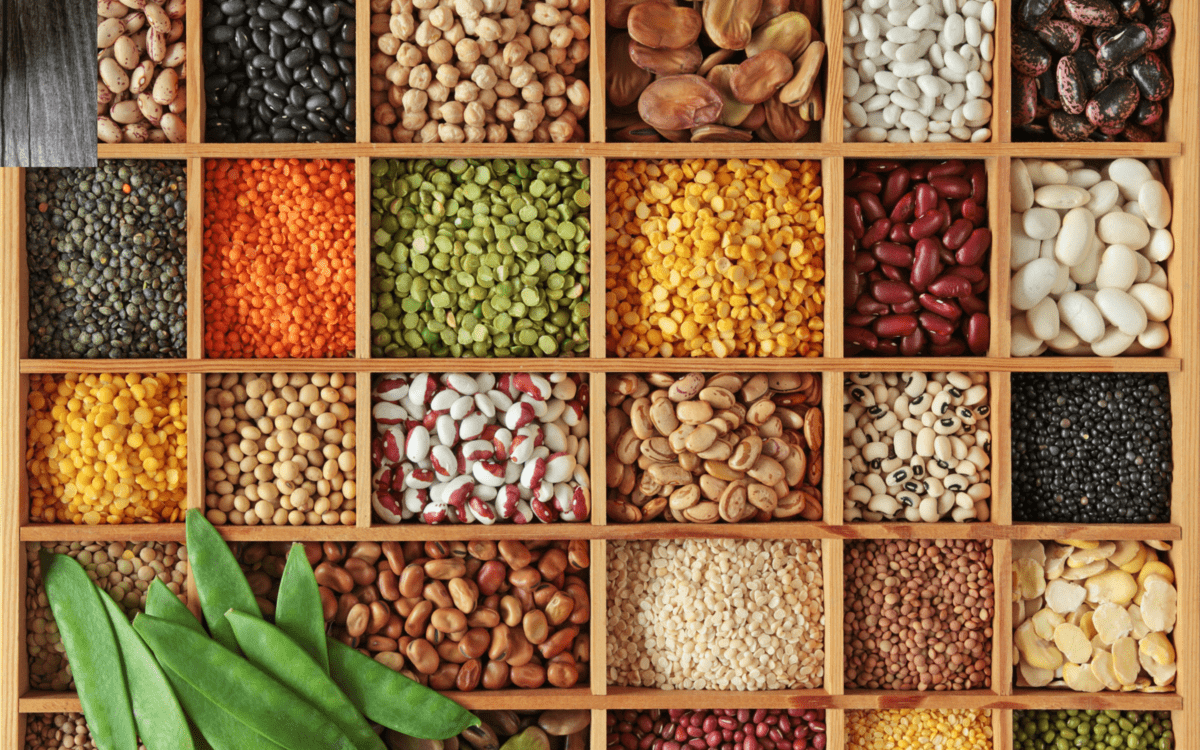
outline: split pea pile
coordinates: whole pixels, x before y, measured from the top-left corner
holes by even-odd
[[[35,689],[61,691],[74,690],[73,678],[43,585],[39,553],[42,549],[72,557],[84,568],[90,578],[111,595],[114,601],[127,613],[142,612],[150,582],[157,578],[165,583],[172,592],[186,600],[187,549],[179,543],[117,542],[110,543],[94,542],[49,543],[26,543],[27,574],[25,583],[26,645],[29,658],[29,685]]]
[[[990,711],[967,709],[915,709],[911,710],[851,710],[846,712],[846,750],[891,750],[895,748],[905,748],[931,746],[944,750],[991,750],[993,734]]]
[[[990,541],[925,539],[908,541],[863,540],[847,542],[844,567],[846,687],[897,690],[966,690],[991,686],[991,652],[995,590],[991,572],[993,557]]]
[[[276,373],[272,374],[211,374],[206,377],[205,414],[206,515],[213,524],[256,525],[355,525],[357,488],[356,475],[355,375],[334,374]]]
[[[727,160],[613,162],[609,168],[606,192],[606,319],[608,352],[620,357],[679,356],[820,356],[823,350],[825,224],[819,161]]]
[[[821,687],[823,679],[824,627],[822,562],[818,543],[811,541],[690,540],[614,541],[608,546],[608,684],[666,689],[767,690]]]
[[[32,375],[28,400],[26,461],[30,479],[30,521],[37,523],[111,524],[175,522],[186,508],[187,440],[186,375],[101,374]]]
[[[97,750],[82,713],[59,713],[57,714],[28,714],[26,721],[25,742],[24,746],[26,750]],[[138,744],[138,750],[145,750],[145,746]]]

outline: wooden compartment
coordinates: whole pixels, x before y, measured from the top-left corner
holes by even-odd
[[[836,405],[843,373],[858,371],[957,370],[991,372],[994,428],[991,518],[987,523],[844,524],[840,494],[842,468],[839,449],[825,451],[824,518],[819,523],[611,526],[595,492],[589,523],[475,526],[372,525],[369,513],[359,513],[356,527],[223,528],[228,540],[590,539],[590,591],[605,592],[607,540],[628,538],[743,537],[820,539],[825,579],[825,683],[819,691],[666,691],[611,687],[606,684],[606,605],[593,595],[591,686],[565,690],[477,692],[460,697],[472,709],[527,706],[592,709],[592,747],[605,747],[604,711],[629,707],[826,707],[829,748],[843,749],[845,708],[973,707],[993,709],[996,749],[1012,748],[1012,709],[1069,707],[1171,710],[1180,750],[1200,750],[1200,713],[1192,704],[1200,692],[1200,530],[1200,508],[1193,496],[1200,478],[1198,401],[1200,397],[1200,276],[1195,245],[1200,236],[1200,126],[1193,115],[1199,107],[1200,4],[1176,0],[1172,7],[1177,37],[1169,52],[1176,81],[1163,143],[1014,143],[1011,137],[1011,2],[998,2],[992,140],[981,144],[843,144],[840,124],[842,65],[825,65],[826,114],[821,142],[793,144],[613,144],[604,143],[603,4],[592,5],[590,142],[574,144],[369,144],[369,2],[358,0],[357,142],[331,145],[204,144],[200,3],[188,9],[189,140],[186,144],[101,145],[100,158],[187,159],[188,172],[188,358],[161,363],[123,360],[64,361],[28,359],[24,235],[23,170],[5,170],[0,185],[0,239],[6,272],[0,292],[0,358],[5,369],[0,387],[3,512],[0,590],[0,660],[6,671],[0,695],[0,744],[21,748],[24,714],[80,709],[75,695],[29,692],[24,644],[22,542],[44,540],[183,540],[182,525],[102,527],[29,525],[24,447],[28,375],[39,372],[162,371],[193,373],[287,371],[395,372],[557,369],[590,373],[592,428],[604,425],[604,386],[609,373],[656,371],[808,371],[825,373],[824,404]],[[369,180],[370,158],[445,158],[470,156],[589,158],[592,181],[590,356],[559,360],[373,360],[369,358]],[[604,352],[605,216],[606,159],[699,158],[821,159],[826,213],[826,347],[822,357],[796,360],[615,360]],[[1115,358],[1011,358],[1008,314],[1009,169],[1012,158],[1115,158],[1121,156],[1161,159],[1172,197],[1176,249],[1166,268],[1174,301],[1170,343],[1160,356]],[[333,364],[320,360],[212,360],[203,358],[201,328],[202,161],[206,158],[336,158],[355,159],[357,220],[356,355]],[[989,223],[993,231],[989,301],[992,337],[988,357],[846,359],[842,342],[842,188],[844,159],[878,157],[904,159],[983,158],[989,171]],[[1011,540],[1068,538],[1171,540],[1180,615],[1173,636],[1180,663],[1174,694],[1082,694],[1053,690],[1014,690],[1011,675]],[[1009,401],[1011,371],[1168,372],[1173,404],[1173,499],[1170,523],[1150,525],[1013,524],[1011,510]],[[965,538],[994,539],[996,606],[992,688],[956,693],[846,690],[843,683],[842,566],[845,539]],[[203,506],[202,420],[194,418],[189,428],[188,506]],[[359,486],[369,488],[369,422],[358,419]],[[827,40],[842,37],[841,4],[825,0],[823,24]],[[592,488],[604,488],[605,443],[592,439]],[[840,446],[839,415],[826,408],[826,445]],[[188,384],[191,404],[203,403],[201,377]],[[369,409],[369,391],[359,389],[358,415]]]

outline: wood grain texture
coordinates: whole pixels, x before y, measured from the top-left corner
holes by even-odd
[[[0,166],[96,166],[97,142],[95,120],[95,95],[96,65],[94,54],[96,35],[94,4],[88,0],[0,0]]]
[[[5,327],[0,332],[0,476],[0,496],[10,500],[0,504],[0,663],[5,671],[0,683],[0,747],[19,747],[22,739],[17,713],[17,701],[27,666],[22,658],[20,644],[24,643],[24,619],[21,606],[24,599],[24,579],[19,531],[23,503],[11,501],[22,496],[21,479],[24,475],[24,433],[22,381],[16,367],[19,355],[21,315],[17,307],[22,298],[19,274],[7,273],[0,275],[0,319]],[[13,259],[18,251],[17,229],[23,225],[21,204],[23,171],[3,168],[0,172],[0,249],[7,259]]]

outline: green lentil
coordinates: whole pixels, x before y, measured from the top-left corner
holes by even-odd
[[[1170,712],[1160,711],[1071,710],[1040,710],[1015,711],[1013,715],[1013,745],[1016,750],[1067,750],[1072,749],[1095,750],[1173,750],[1174,739]]]
[[[377,160],[372,163],[371,235],[373,256],[371,305],[372,357],[503,357],[564,356],[587,354],[590,308],[590,185],[586,162],[558,160],[435,160]]]
[[[25,176],[26,247],[29,276],[29,310],[30,356],[42,358],[181,358],[186,356],[186,178],[184,162],[133,160],[101,160],[96,168],[29,169]]]

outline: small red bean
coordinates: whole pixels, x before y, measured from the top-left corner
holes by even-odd
[[[947,273],[964,278],[973,284],[983,281],[987,277],[982,268],[976,265],[969,266],[967,265],[957,265],[948,269]]]
[[[863,273],[868,273],[876,268],[878,263],[874,256],[868,252],[858,252],[855,257],[854,266],[857,270]]]
[[[873,333],[865,328],[847,327],[844,331],[844,337],[847,344],[863,347],[870,350],[878,349],[879,343],[878,337]]]
[[[969,198],[962,202],[961,210],[962,216],[976,225],[986,223],[987,217],[987,208],[972,199]]]
[[[951,320],[956,320],[962,315],[962,311],[958,305],[952,300],[944,300],[927,293],[923,293],[918,297],[918,301],[921,307],[944,318]]]
[[[926,176],[931,181],[936,178],[947,177],[953,177],[961,175],[968,170],[963,160],[953,159],[940,164],[934,165],[929,168]]]
[[[936,238],[928,237],[917,242],[910,281],[914,289],[919,292],[924,291],[933,280],[941,273],[943,264],[940,256],[941,244]]]
[[[906,223],[895,223],[889,233],[888,238],[890,241],[898,243],[911,243],[913,240],[909,232],[910,225]]]
[[[862,163],[861,170],[868,172],[890,172],[901,167],[901,162],[894,160],[873,159]]]
[[[871,295],[880,302],[888,304],[895,304],[912,300],[915,293],[909,285],[888,280],[880,280],[871,285]]]
[[[862,208],[865,221],[869,223],[873,223],[887,217],[887,213],[879,198],[875,193],[867,192],[863,192],[858,194],[857,198]]]
[[[845,202],[844,211],[844,220],[846,229],[857,239],[861,238],[865,232],[864,217],[862,207],[858,200],[848,197]]]
[[[898,266],[887,265],[885,264],[878,269],[878,273],[889,279],[896,281],[903,281],[905,275],[902,267]]]
[[[925,181],[928,177],[928,169],[932,166],[930,162],[924,161],[918,161],[910,165],[909,168],[911,178],[915,181]]]
[[[855,304],[855,310],[861,314],[874,316],[887,313],[889,309],[889,305],[883,301],[878,300],[877,298],[869,295],[864,295],[859,297]],[[883,281],[875,284],[886,283],[898,284],[898,282]]]
[[[861,240],[863,246],[869,247],[887,238],[892,226],[892,221],[885,216],[873,222],[868,228]]]
[[[918,328],[910,334],[900,339],[899,348],[900,353],[906,356],[917,356],[924,350],[927,344],[927,338],[925,332],[920,328]]]
[[[988,310],[986,302],[976,296],[972,295],[958,300],[958,302],[964,312],[968,314],[981,313],[986,314]]]
[[[981,205],[987,200],[987,181],[986,172],[982,164],[974,163],[967,169],[967,176],[971,186],[971,199],[976,203]]]
[[[921,308],[920,304],[914,299],[907,300],[909,301],[891,305],[890,308],[893,313],[904,314],[914,313],[920,310]]]
[[[883,184],[878,174],[867,172],[857,175],[845,183],[845,190],[850,193],[856,193],[867,192],[877,194],[882,190]]]

